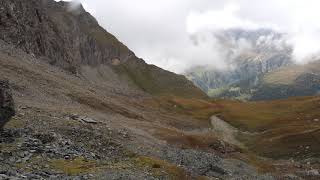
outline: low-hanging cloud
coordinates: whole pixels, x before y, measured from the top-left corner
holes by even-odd
[[[188,30],[189,33],[201,33],[201,31],[210,29],[214,31],[221,30],[225,30],[235,28],[250,30],[265,28],[273,30],[285,34],[281,39],[268,39],[262,36],[261,39],[268,40],[279,48],[282,48],[291,45],[293,49],[292,56],[295,61],[299,63],[304,63],[319,57],[320,47],[318,44],[318,40],[320,40],[320,24],[318,20],[320,17],[320,13],[317,7],[320,7],[320,1],[312,0],[307,1],[297,0],[282,0],[278,1],[272,0],[267,2],[243,0],[241,1],[235,1],[227,3],[223,9],[217,11],[213,10],[202,12],[191,13],[187,18]]]
[[[252,30],[264,28],[273,30],[280,33],[285,34],[282,38],[276,38],[269,36],[262,35],[257,42],[264,43],[272,43],[274,47],[283,48],[289,45],[293,48],[292,53],[293,58],[298,62],[306,62],[311,59],[317,57],[320,51],[320,46],[317,44],[320,39],[320,12],[318,9],[320,6],[320,1],[316,0],[271,0],[267,1],[259,0],[254,1],[250,0],[166,0],[159,1],[153,0],[137,0],[133,1],[127,0],[80,0],[85,8],[98,19],[99,23],[108,31],[115,35],[126,44],[139,56],[143,58],[148,62],[169,70],[180,73],[193,66],[213,66],[219,68],[223,68],[227,66],[230,53],[215,35],[216,32],[237,28],[248,30]],[[238,39],[230,44],[234,54],[239,53],[256,44],[249,42],[244,39]]]

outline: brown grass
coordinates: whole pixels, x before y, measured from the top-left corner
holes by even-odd
[[[153,105],[155,105],[160,108],[167,110],[167,111],[183,115],[187,115],[190,116],[196,120],[199,120],[208,122],[211,116],[219,113],[222,107],[218,104],[212,103],[208,101],[201,99],[188,98],[184,98],[173,96],[160,96],[162,97],[154,98],[153,101]]]
[[[320,135],[320,123],[313,120],[320,118],[320,97],[301,97],[297,98],[291,98],[286,100],[282,100],[259,102],[253,102],[245,103],[229,101],[223,101],[219,102],[223,107],[221,114],[224,120],[244,131],[256,132],[260,133],[253,136],[242,137],[241,141],[246,144],[249,149],[261,155],[276,158],[284,158],[295,157],[297,158],[313,156],[319,156],[320,144]]]
[[[161,128],[163,129],[159,129],[153,134],[160,139],[165,140],[167,143],[175,145],[183,149],[198,149],[209,152],[213,152],[223,154],[227,154],[235,152],[239,152],[243,151],[239,148],[235,146],[223,141],[211,131],[195,132],[189,133],[191,132],[185,132],[175,129]]]
[[[264,77],[264,82],[268,84],[275,84],[288,85],[293,84],[296,79],[301,75],[307,72],[310,72],[319,73],[320,66],[320,62],[318,61],[314,62],[312,62],[308,64],[304,65],[293,65],[286,67],[280,68],[279,70],[272,72],[268,74]]]
[[[253,132],[257,132],[289,125],[294,126],[305,125],[307,120],[309,121],[319,117],[320,113],[317,109],[320,109],[320,97],[302,97],[298,98],[292,98],[285,100],[268,101],[260,102],[250,102],[246,103],[231,101],[222,101],[218,103],[223,106],[221,115],[225,120],[231,124],[244,130]]]
[[[219,139],[212,133],[209,132],[200,134],[201,133],[195,134],[197,133],[190,134],[177,130],[165,128],[163,128],[156,131],[154,135],[160,138],[161,139],[166,140],[168,143],[177,145],[182,147],[183,148],[187,148],[206,149],[211,147],[209,146],[217,143],[220,143]]]
[[[153,175],[157,176],[161,176],[163,173],[164,172],[169,175],[170,179],[174,180],[189,179],[191,179],[190,178],[185,171],[181,168],[176,166],[177,165],[172,164],[160,159],[152,157],[143,156],[139,156],[134,160],[136,165],[142,167],[147,167],[152,169],[152,171]]]
[[[76,175],[88,173],[93,172],[97,170],[97,166],[96,162],[88,160],[86,160],[83,158],[75,158],[77,159],[69,160],[60,159],[56,160],[52,160],[50,163],[51,167],[60,171],[61,171],[66,174],[71,175]]]
[[[284,158],[295,157],[297,158],[311,156],[319,156],[320,148],[320,129],[320,122],[313,121],[320,118],[320,97],[302,97],[290,98],[285,100],[281,100],[254,102],[244,102],[225,100],[213,100],[209,101],[203,100],[172,97],[163,97],[157,100],[158,106],[176,114],[188,115],[193,118],[196,123],[201,123],[210,127],[209,121],[209,117],[213,115],[217,115],[230,124],[242,131],[247,131],[255,134],[250,135],[246,134],[237,137],[240,141],[246,145],[249,150],[264,156],[276,158]],[[193,135],[166,129],[158,132],[159,137],[163,137],[167,142],[175,144],[182,145],[186,147],[197,147],[206,148],[218,138],[207,134]],[[308,151],[303,150],[308,146]]]

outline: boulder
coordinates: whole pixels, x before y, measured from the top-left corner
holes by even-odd
[[[0,80],[0,131],[4,126],[11,118],[11,117],[15,115],[14,103],[13,101],[12,94],[11,90],[9,86],[9,82],[5,80]]]

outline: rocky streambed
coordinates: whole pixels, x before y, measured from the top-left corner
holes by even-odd
[[[216,116],[212,116],[210,117],[210,121],[212,128],[212,130],[224,141],[237,146],[240,147],[244,147],[244,146],[241,142],[236,139],[236,137],[239,132],[239,130],[223,120]]]

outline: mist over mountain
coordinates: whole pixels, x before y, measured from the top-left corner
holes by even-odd
[[[292,56],[292,47],[286,43],[285,39],[286,35],[284,34],[278,33],[269,29],[248,30],[238,29],[232,29],[223,31],[211,33],[213,41],[217,41],[221,49],[219,52],[224,60],[225,64],[224,68],[218,68],[214,66],[206,65],[208,66],[199,66],[188,70],[186,76],[191,80],[199,87],[212,96],[216,97],[231,85],[238,83],[244,83],[248,86],[257,86],[263,74],[271,72],[280,68],[294,63]],[[211,41],[210,39],[206,39],[206,41]]]

